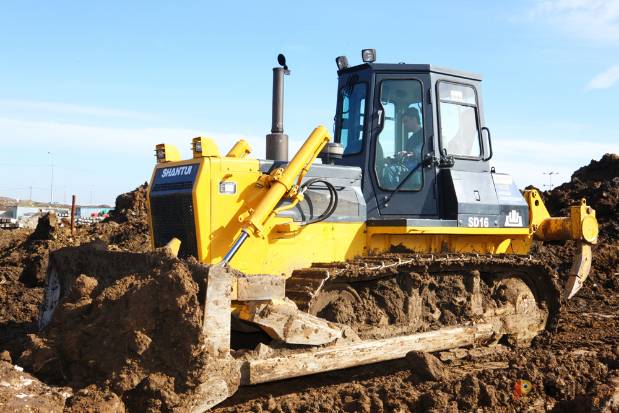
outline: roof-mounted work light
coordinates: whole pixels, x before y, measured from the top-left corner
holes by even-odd
[[[362,57],[363,61],[367,63],[371,63],[375,61],[376,59],[376,50],[374,49],[366,49],[362,50]]]
[[[336,58],[336,63],[338,67],[338,70],[341,70],[349,67],[348,61],[346,56],[340,56]]]

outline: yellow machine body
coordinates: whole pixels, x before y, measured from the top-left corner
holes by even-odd
[[[158,169],[191,165],[198,168],[195,184],[191,193],[196,234],[198,259],[206,263],[217,263],[221,261],[241,233],[244,226],[237,218],[247,211],[245,205],[263,174],[259,171],[259,161],[254,159],[241,159],[237,157],[202,157],[172,163],[158,164],[153,174],[153,181]],[[365,224],[324,222],[306,226],[295,231],[279,232],[277,224],[292,222],[290,218],[274,217],[272,229],[263,237],[251,237],[241,248],[238,254],[230,263],[233,267],[249,274],[289,274],[295,269],[309,266],[313,262],[341,261],[364,255],[366,250]],[[222,193],[220,188],[228,182],[236,187],[236,194]],[[157,247],[153,230],[154,226],[151,215],[151,236],[153,248]],[[177,234],[175,238],[184,239],[187,234]],[[151,202],[149,190],[149,206]]]
[[[588,242],[596,242],[597,228],[594,212],[584,204],[574,208],[572,218],[550,218],[537,191],[525,191],[525,198],[529,204],[530,224],[528,228],[491,228],[403,226],[369,226],[365,223],[323,222],[300,227],[290,218],[274,216],[259,236],[249,237],[229,264],[235,268],[249,274],[290,274],[296,269],[309,267],[312,263],[342,261],[389,252],[395,248],[421,253],[527,254],[534,238],[553,239],[582,239]],[[191,193],[192,211],[194,218],[198,260],[211,264],[220,263],[248,224],[245,221],[263,200],[268,189],[269,175],[260,172],[259,160],[238,157],[239,150],[245,156],[246,144],[237,144],[228,156],[222,157],[209,139],[210,154],[195,154],[193,159],[157,164],[153,176],[153,182],[159,169],[193,166],[197,172]],[[151,216],[151,236],[154,249],[157,245]],[[179,233],[174,237],[182,239],[188,235]],[[287,177],[291,183],[296,177]]]

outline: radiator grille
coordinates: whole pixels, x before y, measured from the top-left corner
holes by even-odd
[[[183,182],[160,183],[154,185],[151,191],[152,192],[172,191],[187,190],[187,189],[192,190],[194,182],[192,181],[181,181]]]
[[[155,248],[159,248],[164,246],[173,238],[178,238],[181,242],[178,258],[187,258],[191,256],[198,258],[197,240],[194,215],[192,193],[154,195],[151,190],[150,202],[154,243]]]

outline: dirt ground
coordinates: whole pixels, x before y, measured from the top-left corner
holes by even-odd
[[[52,217],[43,218],[36,230],[0,231],[0,411],[130,412],[187,411],[192,394],[211,374],[224,376],[233,389],[235,377],[228,377],[207,352],[199,328],[202,314],[196,313],[204,282],[193,270],[198,263],[176,260],[161,251],[148,255],[151,262],[109,286],[101,286],[91,277],[81,276],[45,331],[37,332],[38,311],[50,252],[68,246],[80,246],[96,240],[95,247],[130,252],[150,251],[146,210],[146,185],[131,193],[120,195],[116,201],[117,215],[95,226],[79,226],[74,237]],[[594,248],[592,272],[583,289],[571,300],[563,302],[556,331],[542,333],[528,349],[501,346],[424,354],[410,353],[406,359],[243,388],[212,410],[216,412],[340,412],[473,411],[494,412],[541,411],[564,412],[619,412],[619,156],[607,155],[575,172],[570,182],[542,194],[551,216],[569,216],[569,206],[584,198],[596,211],[600,227],[600,243]],[[558,272],[564,284],[573,258],[574,244],[554,242],[534,245],[531,253]],[[516,398],[515,391],[530,382],[532,389]]]
[[[37,332],[38,308],[41,302],[47,266],[50,252],[65,247],[78,246],[98,239],[110,244],[108,248],[114,250],[142,252],[151,250],[146,207],[146,184],[129,193],[119,196],[120,204],[116,215],[92,226],[86,225],[76,226],[75,235],[71,235],[68,220],[59,224],[53,213],[43,216],[35,230],[26,229],[0,230],[0,351],[9,350],[14,358],[23,350],[23,343],[26,335]]]

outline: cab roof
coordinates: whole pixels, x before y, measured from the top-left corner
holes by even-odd
[[[363,64],[351,67],[338,71],[338,75],[352,73],[370,68],[373,72],[388,73],[417,73],[421,72],[426,73],[435,73],[460,77],[473,80],[481,81],[484,75],[475,73],[428,64],[407,64],[403,63],[395,64],[373,63],[363,63]]]

